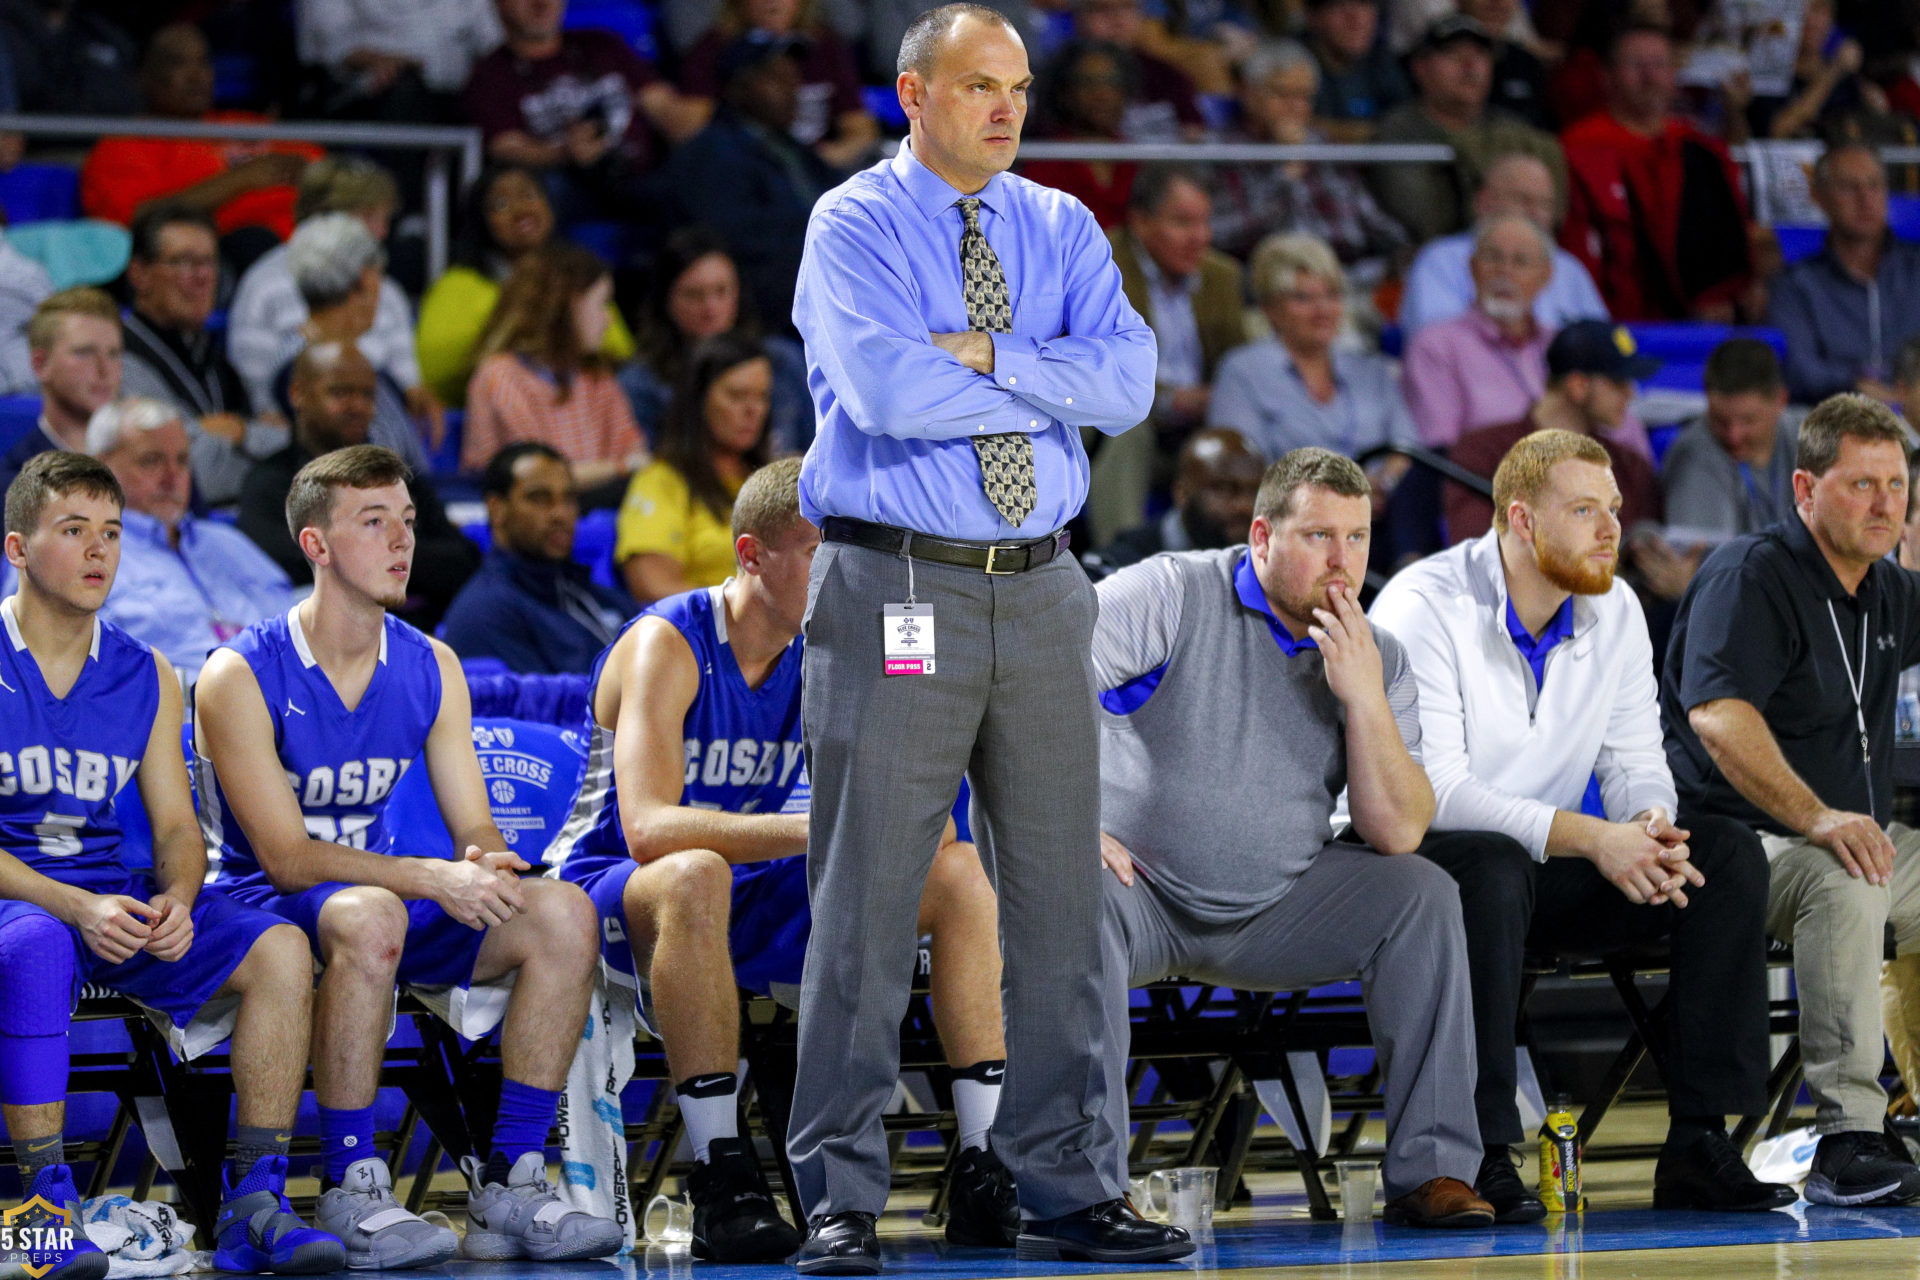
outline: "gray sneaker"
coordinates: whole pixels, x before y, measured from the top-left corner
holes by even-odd
[[[505,1185],[484,1180],[484,1164],[472,1155],[462,1160],[462,1168],[469,1182],[468,1229],[463,1248],[464,1257],[477,1260],[571,1261],[614,1256],[622,1246],[623,1233],[618,1223],[576,1210],[545,1180],[546,1164],[543,1152],[529,1151],[514,1164]]]
[[[348,1168],[341,1184],[323,1193],[316,1210],[316,1219],[321,1229],[339,1237],[345,1246],[348,1269],[401,1269],[436,1265],[449,1259],[459,1250],[459,1239],[452,1230],[428,1223],[399,1205],[393,1193],[391,1175],[383,1159],[376,1156],[357,1161]]]

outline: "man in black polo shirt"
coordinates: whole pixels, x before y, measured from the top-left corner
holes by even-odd
[[[1891,1205],[1920,1199],[1920,1174],[1896,1139],[1883,1137],[1886,1096],[1878,1080],[1883,1051],[1879,979],[1885,926],[1891,919],[1901,953],[1920,951],[1920,832],[1889,821],[1898,673],[1920,659],[1920,581],[1887,557],[1898,543],[1908,504],[1908,448],[1905,427],[1889,409],[1859,394],[1843,394],[1821,403],[1800,426],[1792,516],[1725,545],[1705,562],[1682,601],[1668,651],[1662,693],[1667,749],[1686,824],[1690,815],[1719,814],[1743,820],[1760,832],[1771,863],[1768,932],[1794,945],[1805,1069],[1822,1135],[1804,1195],[1811,1201],[1842,1205]]]

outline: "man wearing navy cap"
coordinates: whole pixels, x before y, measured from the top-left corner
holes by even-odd
[[[1545,392],[1522,419],[1479,429],[1462,435],[1449,456],[1461,467],[1491,480],[1501,460],[1522,437],[1541,429],[1560,429],[1598,438],[1608,454],[1622,500],[1620,523],[1631,534],[1637,524],[1662,521],[1661,494],[1656,474],[1646,457],[1609,437],[1622,422],[1636,384],[1657,370],[1659,362],[1639,354],[1627,329],[1594,319],[1567,325],[1551,342],[1546,353],[1548,376]],[[1448,484],[1445,503],[1447,542],[1455,544],[1486,534],[1494,519],[1490,500],[1459,485]],[[1686,584],[1684,577],[1673,589],[1656,593],[1676,597]],[[1636,539],[1633,549],[1637,557],[1645,539]]]

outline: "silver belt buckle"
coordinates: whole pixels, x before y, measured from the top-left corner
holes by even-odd
[[[1011,576],[1016,574],[1019,570],[1007,569],[999,569],[995,567],[997,554],[1003,550],[1010,552],[1019,548],[995,546],[988,547],[988,554],[984,572],[989,575],[1000,576]]]

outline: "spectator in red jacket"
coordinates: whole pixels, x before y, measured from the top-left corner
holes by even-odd
[[[1669,112],[1676,84],[1672,40],[1663,29],[1635,25],[1618,35],[1610,48],[1606,72],[1607,108],[1568,128],[1562,136],[1570,177],[1569,212],[1561,234],[1563,244],[1588,267],[1616,320],[1733,320],[1735,303],[1750,284],[1754,268],[1746,204],[1734,165],[1723,143]]]
[[[90,216],[129,225],[141,207],[161,200],[213,213],[233,266],[240,270],[271,245],[292,233],[295,182],[307,163],[323,153],[305,144],[228,142],[216,140],[107,137],[97,144],[80,172],[82,209]],[[155,32],[141,65],[140,80],[147,116],[168,120],[266,123],[268,118],[250,113],[213,111],[214,72],[207,41],[196,26],[178,22]],[[271,235],[262,242],[241,244],[232,234],[243,228],[264,228]]]

